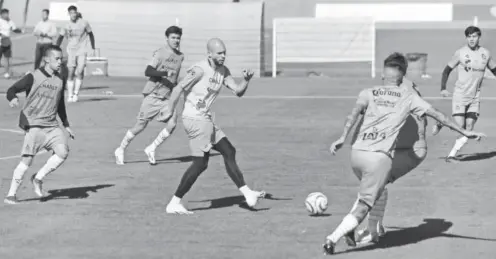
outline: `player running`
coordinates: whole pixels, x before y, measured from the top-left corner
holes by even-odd
[[[384,62],[384,73],[383,86],[369,88],[361,91],[358,97],[355,107],[347,118],[342,136],[331,145],[330,150],[333,155],[342,147],[349,132],[357,120],[360,114],[364,113],[364,123],[360,126],[356,141],[352,144],[351,161],[353,171],[360,180],[360,188],[357,200],[349,213],[331,235],[327,237],[324,246],[325,253],[333,255],[337,242],[345,235],[348,245],[356,245],[354,231],[372,209],[381,195],[387,183],[395,180],[408,172],[403,168],[395,169],[393,164],[396,158],[396,164],[409,167],[413,164],[411,160],[417,160],[417,156],[411,157],[411,149],[396,149],[397,137],[410,114],[419,118],[425,118],[426,114],[468,138],[480,139],[485,134],[464,130],[455,123],[424,100],[416,93],[405,87],[400,87],[407,70],[407,62],[404,56],[398,53],[392,53]]]
[[[193,158],[193,162],[184,174],[174,195],[166,208],[166,213],[179,214],[193,214],[181,204],[181,199],[190,189],[201,173],[207,169],[210,149],[216,150],[222,154],[228,174],[244,196],[249,207],[255,206],[259,198],[264,197],[266,193],[251,190],[246,184],[242,173],[238,166],[235,158],[236,150],[224,133],[214,122],[210,110],[211,106],[219,94],[224,85],[239,97],[243,96],[253,75],[253,71],[243,70],[243,80],[239,84],[235,82],[229,70],[224,64],[227,49],[221,39],[215,38],[209,40],[207,44],[208,58],[192,66],[185,77],[172,92],[170,101],[169,116],[173,116],[180,96],[184,91],[185,101],[182,117],[185,130],[190,140],[190,147]]]
[[[395,177],[399,178],[416,168],[427,157],[427,146],[426,137],[427,117],[418,117],[410,114],[401,128],[398,134],[395,150],[396,155],[393,157],[392,168]],[[381,195],[377,200],[371,209],[368,215],[368,227],[363,230],[357,231],[357,243],[363,244],[372,243],[377,243],[380,237],[385,236],[385,230],[383,224],[383,220],[388,198],[388,189],[385,187]],[[421,96],[417,85],[405,77],[400,86]],[[363,122],[363,115],[356,129],[352,143],[355,142],[359,130]],[[397,179],[390,179],[389,183],[393,182]]]
[[[62,50],[56,46],[51,46],[45,51],[44,58],[45,66],[27,74],[8,89],[7,94],[7,98],[11,107],[17,107],[19,104],[17,93],[26,92],[27,95],[25,103],[20,114],[20,120],[19,125],[25,132],[24,142],[21,153],[21,160],[14,171],[10,189],[4,202],[10,204],[17,204],[16,193],[22,182],[25,173],[31,165],[36,154],[43,149],[54,152],[42,168],[35,174],[31,178],[34,188],[34,192],[40,197],[44,196],[42,185],[43,178],[58,168],[66,159],[69,152],[67,138],[60,126],[57,120],[58,113],[63,125],[71,138],[75,137],[70,129],[64,102],[64,95],[65,79],[62,78],[59,72],[62,64]]]
[[[478,27],[470,26],[465,29],[465,36],[468,44],[457,50],[443,71],[441,85],[441,95],[445,97],[449,96],[449,92],[446,89],[448,78],[452,70],[458,66],[458,76],[453,93],[452,104],[452,115],[457,124],[469,131],[473,129],[480,113],[480,96],[481,88],[486,68],[496,75],[496,63],[492,58],[490,52],[485,48],[479,45],[481,35],[481,31]],[[456,156],[459,150],[465,145],[468,140],[465,136],[461,136],[456,140],[452,149],[446,158],[447,163],[456,161]],[[437,135],[443,126],[437,123],[433,128],[433,134]]]
[[[86,60],[89,49],[88,42],[90,42],[93,53],[95,50],[95,38],[90,25],[87,21],[80,18],[78,11],[76,6],[71,5],[68,8],[70,19],[69,23],[60,31],[60,36],[57,41],[57,45],[60,46],[65,36],[68,38],[67,52],[68,56],[67,62],[68,72],[67,91],[68,89],[68,102],[77,102],[80,89],[83,83],[84,71],[86,64]]]
[[[116,164],[120,165],[124,165],[124,154],[125,150],[132,140],[145,129],[149,122],[155,118],[160,122],[166,123],[166,127],[161,131],[153,142],[144,151],[152,165],[156,165],[155,154],[156,148],[164,142],[173,132],[177,123],[177,116],[175,113],[168,117],[169,99],[172,89],[176,86],[179,73],[185,56],[178,50],[179,48],[182,35],[182,29],[176,26],[171,26],[164,32],[167,39],[167,44],[155,51],[151,60],[148,64],[145,71],[145,76],[149,77],[143,91],[144,98],[135,125],[127,131],[119,146],[115,151]]]

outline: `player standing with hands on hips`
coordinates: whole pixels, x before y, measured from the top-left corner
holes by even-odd
[[[57,113],[62,123],[70,137],[74,139],[74,134],[69,127],[64,99],[64,91],[66,80],[59,73],[62,63],[62,51],[58,46],[53,46],[46,49],[44,55],[44,60],[45,66],[27,74],[8,89],[7,94],[7,98],[11,107],[17,107],[19,104],[17,93],[26,92],[27,97],[20,114],[19,125],[25,132],[24,142],[21,153],[21,160],[14,171],[10,189],[4,202],[10,204],[17,204],[16,193],[23,180],[24,175],[32,163],[35,155],[43,149],[54,152],[53,154],[39,171],[31,177],[35,193],[40,197],[44,196],[42,185],[43,178],[61,166],[68,156],[69,150],[66,135],[61,128],[57,119]]]
[[[174,89],[171,95],[169,112],[168,117],[172,117],[174,113],[181,94],[185,94],[185,102],[182,117],[185,130],[189,138],[193,161],[184,174],[174,195],[166,208],[166,213],[177,214],[193,214],[180,203],[183,196],[188,192],[202,172],[207,169],[210,149],[216,150],[222,154],[227,172],[245,198],[248,206],[252,207],[256,205],[259,198],[265,197],[265,192],[251,190],[245,183],[243,175],[236,162],[236,150],[221,129],[214,123],[210,109],[211,106],[219,94],[224,85],[239,97],[243,96],[254,73],[248,69],[243,71],[243,79],[241,83],[236,83],[229,70],[224,64],[226,56],[226,48],[221,39],[215,38],[209,40],[207,44],[208,58],[192,66],[185,77]]]
[[[336,243],[344,236],[348,245],[355,246],[356,244],[354,231],[366,217],[382,194],[386,185],[407,173],[400,168],[394,169],[392,160],[397,158],[404,159],[404,163],[398,163],[407,166],[413,163],[409,159],[417,159],[416,157],[408,155],[411,151],[407,149],[403,150],[396,150],[397,137],[407,118],[411,115],[421,118],[428,116],[435,119],[444,125],[469,138],[478,139],[486,135],[480,133],[464,130],[448,117],[433,107],[419,96],[419,94],[406,87],[401,87],[408,65],[405,57],[399,53],[393,53],[384,61],[383,86],[368,88],[361,91],[359,95],[354,108],[346,120],[342,135],[330,147],[331,154],[335,154],[343,145],[351,130],[362,113],[364,118],[362,124],[358,130],[358,134],[352,146],[351,159],[352,170],[360,181],[358,198],[352,208],[332,234],[327,237],[323,247],[326,254],[334,254]],[[371,226],[373,230],[376,226]]]

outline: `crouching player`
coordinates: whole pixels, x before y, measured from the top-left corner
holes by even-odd
[[[359,95],[355,107],[347,118],[342,136],[331,145],[330,150],[333,155],[342,147],[351,129],[356,122],[360,114],[364,112],[364,121],[359,130],[358,136],[352,147],[351,156],[351,162],[353,171],[360,181],[360,187],[357,200],[349,213],[331,235],[327,237],[324,246],[325,253],[333,255],[337,242],[345,235],[348,245],[356,245],[354,231],[372,209],[381,195],[387,183],[406,173],[403,169],[400,175],[393,172],[393,158],[402,157],[408,160],[396,163],[410,165],[410,150],[395,150],[397,137],[406,120],[410,114],[419,118],[423,118],[427,115],[437,120],[446,126],[469,138],[480,139],[484,134],[465,130],[461,128],[453,121],[426,102],[416,93],[407,88],[400,86],[408,68],[406,59],[402,54],[393,53],[384,62],[384,72],[383,86],[365,89]]]
[[[4,202],[10,204],[17,204],[16,193],[21,184],[25,173],[31,165],[34,157],[40,150],[45,149],[53,152],[53,154],[42,168],[37,173],[32,176],[31,180],[34,186],[34,191],[38,196],[43,197],[42,182],[43,178],[58,168],[66,159],[69,152],[66,135],[60,127],[56,117],[58,113],[63,125],[71,138],[75,137],[69,127],[64,99],[64,90],[66,81],[59,74],[62,62],[62,50],[56,46],[51,46],[44,52],[44,67],[26,75],[9,88],[7,92],[7,98],[12,108],[20,105],[16,94],[25,91],[27,95],[25,103],[20,114],[20,120],[19,125],[25,132],[24,143],[22,148],[21,161],[15,169],[10,189]]]

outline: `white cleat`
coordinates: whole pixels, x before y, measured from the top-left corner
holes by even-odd
[[[155,151],[151,146],[147,146],[149,147],[146,147],[144,151],[148,158],[150,164],[152,165],[156,165],[155,155]]]
[[[194,214],[193,213],[192,211],[188,211],[181,203],[169,203],[166,208],[166,213],[169,214],[188,215]]]
[[[74,102],[78,102],[78,96],[76,93],[74,96],[73,94],[72,101]]]
[[[67,98],[67,102],[70,103],[74,102],[73,97],[74,96],[70,96]]]
[[[267,194],[263,191],[259,192],[260,191],[251,191],[249,194],[245,195],[246,202],[249,207],[251,208],[255,207],[258,202],[258,201],[260,198],[264,198],[266,195]]]
[[[116,161],[115,159],[115,161],[117,165],[124,165],[124,150],[120,147],[116,149],[114,153]]]
[[[378,243],[380,238],[384,236],[385,236],[385,230],[383,226],[378,224],[377,228],[377,232],[375,233],[370,233],[369,229],[365,229],[358,231],[357,232],[357,241],[356,239],[357,244],[361,245],[365,245],[373,243]]]
[[[438,134],[443,127],[443,125],[436,123],[435,124],[432,129],[432,133],[434,136]]]

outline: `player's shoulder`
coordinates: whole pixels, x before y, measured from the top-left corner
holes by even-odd
[[[481,46],[479,50],[480,50],[481,53],[487,56],[490,56],[491,55],[490,51],[486,48]]]
[[[187,70],[187,74],[190,76],[195,77],[201,77],[203,75],[204,71],[203,67],[198,65],[199,64],[196,64],[192,66]]]

